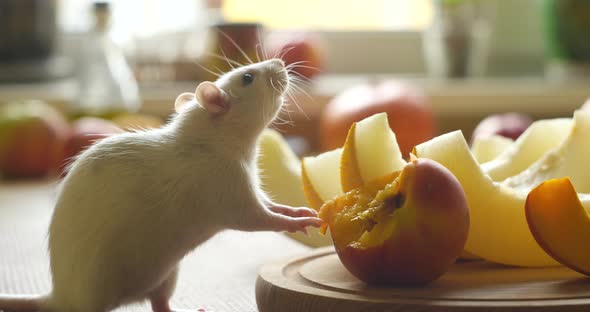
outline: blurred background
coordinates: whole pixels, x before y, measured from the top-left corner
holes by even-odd
[[[240,63],[279,55],[288,63],[296,63],[295,74],[301,80],[290,101],[289,113],[282,118],[292,122],[277,126],[299,155],[308,155],[339,146],[350,123],[376,111],[387,111],[403,151],[407,154],[413,145],[450,130],[462,129],[467,139],[484,118],[492,116],[489,134],[499,127],[525,128],[534,119],[571,115],[590,94],[590,0],[362,0],[287,1],[283,0],[121,0],[103,1],[81,0],[0,0],[0,170],[4,177],[42,177],[55,172],[63,174],[63,162],[82,150],[97,138],[135,127],[155,127],[165,122],[173,112],[174,99],[182,92],[193,91],[200,81],[215,79],[215,75],[232,69],[224,57]]]

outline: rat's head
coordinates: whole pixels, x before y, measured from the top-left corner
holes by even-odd
[[[283,100],[283,95],[288,87],[289,81],[284,62],[278,58],[269,60],[237,68],[223,75],[215,82],[203,82],[197,88],[194,94],[190,93],[183,94],[178,97],[175,104],[177,111],[186,103],[195,98],[202,108],[207,111],[210,117],[226,125],[231,125],[244,130],[250,129],[261,130],[269,124],[276,116],[280,110]]]

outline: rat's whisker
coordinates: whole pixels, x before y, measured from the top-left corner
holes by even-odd
[[[216,66],[213,66],[216,71],[220,73],[220,76],[223,76],[225,73],[223,70]]]
[[[295,65],[293,66],[289,66],[288,69],[292,69],[290,70],[297,68],[305,68],[314,70],[319,72],[320,70],[319,68],[311,66],[301,65]]]
[[[269,126],[269,128],[271,128],[280,133],[285,133],[285,130],[284,130],[280,128],[279,129],[280,124],[277,124],[276,121],[273,121]]]
[[[214,72],[215,71],[209,69],[202,65],[198,62],[193,62],[204,70],[217,77],[221,77],[223,74],[224,73],[220,73]]]
[[[275,92],[280,93],[279,91],[275,86],[273,82],[273,79],[271,78],[269,79],[271,86]],[[279,83],[278,81],[277,83]]]
[[[280,121],[286,124],[291,123],[293,122],[290,120],[287,120],[283,119],[280,115],[276,115],[278,116],[276,117],[278,121]],[[290,119],[290,115],[288,115],[289,119]],[[288,114],[288,110],[287,113]]]
[[[267,116],[266,109],[265,110],[266,105],[262,105],[262,109],[261,113],[262,119],[263,121],[267,120]]]
[[[299,61],[288,64],[287,67],[289,67],[297,65],[306,63],[310,63],[310,61],[302,60],[303,61]]]
[[[273,120],[272,124],[278,126],[285,125],[294,126],[294,123],[292,121],[288,121],[280,118],[278,117],[276,117],[275,120]]]
[[[281,110],[282,111],[286,112],[290,120],[292,120],[290,113],[294,112],[293,110],[289,109],[290,103],[287,98],[284,101],[284,105],[282,105]]]
[[[294,111],[288,108],[288,103],[287,105],[283,105],[281,109],[281,111],[283,111],[289,114],[290,113],[294,112]]]
[[[273,121],[272,123],[276,125],[289,125],[293,126],[295,124],[292,121],[283,119],[280,115],[277,115]]]
[[[289,110],[285,110],[286,114],[287,112],[287,118],[289,119],[285,121],[290,125],[294,126],[295,124],[294,120],[293,122],[293,116],[292,118],[291,113],[294,111]]]
[[[267,52],[266,49],[262,43],[261,42],[261,46],[262,54],[264,58],[264,60],[269,60],[269,57]]]
[[[284,56],[289,52],[295,48],[296,47],[292,47],[288,48],[284,50],[280,51],[279,55],[274,57],[275,58],[283,59]]]
[[[306,81],[294,76],[290,76],[290,80],[289,78],[290,83],[289,86],[295,88],[299,91],[301,91],[305,92],[305,89],[310,87],[310,82],[308,81]]]
[[[304,76],[292,70],[288,70],[288,73],[290,80],[297,81],[303,84],[307,85],[311,83],[312,79]]]
[[[306,119],[310,120],[310,118],[300,105],[298,103],[296,100],[296,96],[293,94],[293,90],[295,89],[291,89],[291,87],[298,88],[295,84],[290,84],[289,88],[286,91],[286,92],[288,96],[296,107],[298,108],[305,117]],[[296,90],[301,90],[305,94],[311,99],[312,99],[308,94],[299,88],[299,89]]]
[[[297,102],[294,95],[293,96],[292,91],[288,90],[286,93],[288,97],[291,101],[291,103],[295,105],[301,112],[305,117],[306,119],[310,120],[310,118]]]
[[[296,92],[306,98],[309,102],[313,102],[314,100],[312,96],[309,93],[302,89],[294,89],[295,91],[293,92]]]
[[[260,45],[260,43],[257,43],[255,47],[256,57],[258,62],[262,62],[261,57],[260,59],[260,54],[258,49]]]
[[[236,69],[235,68],[232,63],[226,55],[223,48],[220,48],[221,51],[225,60],[232,69]],[[241,66],[243,65],[239,65],[237,66]]]
[[[285,88],[284,84],[279,81],[277,81],[277,83],[280,87],[280,88],[284,90]]]
[[[292,111],[287,108],[288,104],[284,103],[281,107],[280,111],[279,112],[276,117],[278,122],[282,122],[282,124],[287,124],[293,126],[294,126],[294,121],[293,123],[291,113]],[[288,120],[281,118],[281,116],[285,116],[285,114],[280,114],[284,112],[285,113],[286,113]]]
[[[225,54],[223,50],[221,50],[223,54],[223,56],[218,55],[214,53],[208,52],[204,52],[204,54],[222,60],[226,60],[224,61],[230,62],[234,65],[239,67],[244,66],[244,65],[236,61],[229,59]],[[233,65],[232,68],[235,68]]]
[[[290,72],[289,75],[290,81],[291,81],[300,85],[307,86],[309,86],[311,83],[311,79],[309,78],[304,77],[295,73]]]
[[[275,51],[272,57],[274,59],[278,58],[278,56],[282,51],[280,50],[276,50],[278,51]]]
[[[292,87],[295,92],[302,94],[308,99],[313,101],[313,97],[303,88],[294,83],[289,86]]]
[[[224,32],[220,30],[217,30],[228,40],[229,40],[232,45],[234,45],[242,55],[247,60],[251,63],[249,64],[254,64],[254,63],[251,59],[239,45],[228,35]]]
[[[235,69],[235,68],[231,62],[230,62],[228,57],[226,55],[223,49],[224,48],[220,48],[221,52],[223,55],[223,59],[225,60],[232,70]]]
[[[261,56],[264,58],[261,60],[258,61],[264,61],[268,59],[264,48],[264,38],[262,30],[262,28],[258,28],[257,30],[257,34],[258,40],[257,47],[260,46]]]

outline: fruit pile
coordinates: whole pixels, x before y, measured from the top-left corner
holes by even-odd
[[[5,104],[0,107],[0,176],[8,178],[38,178],[56,174],[64,174],[70,159],[85,149],[95,141],[115,133],[135,127],[156,127],[161,125],[161,121],[154,117],[135,114],[120,114],[109,120],[91,117],[79,118],[70,124],[60,112],[51,106],[41,101],[25,101]]]
[[[436,162],[426,158],[413,159],[408,163],[403,159],[394,133],[389,127],[387,115],[381,112],[352,125],[343,148],[313,157],[304,158],[302,164],[304,193],[313,208],[319,209],[319,214],[330,230],[336,251],[345,267],[354,275],[367,283],[388,284],[423,284],[441,276],[463,251],[469,229],[469,212],[467,200],[460,183],[450,171]],[[326,191],[335,184],[340,185],[340,189]]]
[[[301,161],[301,172],[295,180],[301,181],[304,195],[309,205],[317,210],[325,223],[321,231],[329,230],[333,243],[342,263],[354,275],[365,282],[383,284],[424,284],[441,276],[457,258],[469,255],[495,263],[525,267],[563,265],[590,276],[590,254],[584,242],[590,239],[590,195],[590,171],[584,170],[590,150],[590,111],[579,110],[572,117],[534,121],[516,140],[491,135],[474,138],[471,150],[461,131],[446,133],[414,147],[410,161],[404,160],[385,114],[377,114],[356,123],[350,128],[344,146]]]

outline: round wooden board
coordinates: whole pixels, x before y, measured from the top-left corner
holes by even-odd
[[[275,311],[291,312],[298,311],[406,311],[436,312],[453,311],[533,311],[554,312],[590,311],[590,279],[564,267],[542,268],[521,268],[498,265],[482,261],[460,262],[456,264],[438,280],[424,287],[380,287],[368,286],[351,275],[342,265],[332,247],[326,247],[314,251],[306,255],[264,266],[260,270],[256,286],[256,299],[260,312]]]

